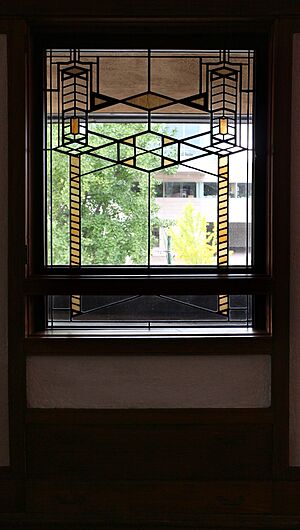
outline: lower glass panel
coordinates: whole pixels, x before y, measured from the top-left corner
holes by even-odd
[[[217,295],[143,295],[125,296],[65,295],[47,296],[47,322],[48,328],[99,329],[107,330],[112,329],[144,329],[148,330],[161,328],[173,330],[183,328],[187,331],[187,328],[194,329],[206,327],[215,328],[230,328],[234,327],[245,328],[252,327],[252,295],[231,295],[221,294]]]

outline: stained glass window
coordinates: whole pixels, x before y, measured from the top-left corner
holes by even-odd
[[[78,301],[78,311],[74,318],[74,296],[48,296],[48,323],[50,328],[63,329],[72,322],[74,329],[100,329],[104,331],[117,330],[129,331],[133,329],[140,332],[151,330],[161,333],[171,330],[173,334],[186,332],[195,333],[200,328],[221,328],[225,326],[234,329],[243,328],[252,326],[252,295],[236,295],[224,296],[221,301],[218,295],[158,295],[110,296],[82,295]],[[222,301],[223,307],[219,306]]]
[[[201,271],[202,267],[223,271],[235,267],[248,268],[252,266],[252,224],[253,136],[254,52],[250,50],[136,50],[47,49],[45,55],[44,115],[45,188],[46,202],[45,229],[46,265],[51,268],[65,266],[75,271],[87,267],[143,267],[147,270],[163,267],[193,267]],[[82,297],[74,294],[65,305],[73,318],[84,313]],[[216,313],[229,319],[231,303],[228,295],[217,295]],[[50,297],[50,314],[57,314],[55,297]],[[242,310],[250,308],[248,300]],[[243,322],[252,320],[247,314]],[[198,300],[195,307],[203,307]]]

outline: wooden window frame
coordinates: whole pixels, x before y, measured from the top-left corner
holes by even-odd
[[[256,253],[257,259],[251,273],[230,267],[230,271],[222,273],[203,268],[199,274],[194,268],[160,267],[148,274],[145,269],[120,267],[86,268],[78,273],[63,267],[50,272],[43,266],[43,239],[41,234],[42,206],[42,184],[40,176],[42,171],[42,160],[37,161],[42,145],[41,95],[36,88],[41,86],[41,79],[36,75],[41,69],[41,50],[47,47],[66,48],[71,41],[75,47],[132,47],[143,48],[156,46],[164,48],[171,42],[177,43],[179,30],[180,42],[203,47],[246,49],[259,48],[259,74],[261,80],[269,69],[263,63],[263,48],[267,59],[267,28],[254,25],[237,24],[234,31],[226,25],[220,25],[218,37],[210,24],[200,23],[188,24],[183,21],[175,24],[171,21],[163,25],[159,22],[130,22],[110,21],[108,25],[99,20],[91,33],[90,23],[78,22],[74,33],[74,24],[65,23],[63,30],[59,27],[33,27],[30,54],[30,70],[32,82],[30,89],[31,102],[33,103],[31,129],[29,141],[31,156],[29,180],[28,219],[28,260],[25,293],[31,301],[27,306],[27,328],[25,347],[27,353],[49,354],[55,342],[65,351],[80,351],[81,340],[96,353],[102,343],[110,352],[127,353],[129,347],[132,354],[145,354],[154,350],[172,355],[181,354],[184,343],[184,351],[193,354],[211,352],[218,348],[225,353],[236,350],[238,343],[245,354],[263,350],[268,354],[271,349],[271,306],[269,297],[272,291],[272,280],[267,252],[270,247],[268,220],[269,214],[261,215],[261,211],[270,212],[270,206],[267,199],[270,182],[266,161],[267,143],[267,124],[264,110],[267,105],[266,88],[259,92],[257,104],[262,110],[256,113],[257,142],[258,146],[256,158],[257,190],[253,216],[261,221],[255,225]],[[215,294],[223,292],[230,294],[254,294],[258,300],[254,328],[263,329],[265,324],[266,331],[241,332],[236,336],[223,328],[210,336],[184,337],[172,337],[158,338],[154,336],[125,339],[121,336],[89,338],[87,330],[80,338],[71,336],[58,338],[53,331],[43,333],[45,326],[43,304],[35,301],[48,294],[74,294],[93,294],[97,292],[104,294],[184,294],[190,292],[202,294]]]

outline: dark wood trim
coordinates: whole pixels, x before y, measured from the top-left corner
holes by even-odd
[[[147,355],[263,355],[271,355],[273,341],[271,336],[254,334],[249,336],[226,335],[193,337],[189,336],[145,337],[105,337],[101,336],[93,337],[87,335],[75,336],[65,330],[65,336],[58,337],[56,331],[39,335],[34,335],[24,339],[23,346],[24,355],[50,356],[65,355],[82,355],[84,351],[89,355]]]
[[[217,294],[224,291],[230,294],[243,294],[264,293],[272,291],[272,279],[268,276],[238,275],[180,276],[142,276],[134,277],[123,276],[119,277],[99,276],[77,276],[72,274],[63,276],[33,276],[24,280],[24,295],[62,294],[71,294],[75,292],[79,294],[93,294],[97,293],[106,294],[173,294]]]
[[[21,3],[16,0],[11,0],[8,4],[3,4],[0,11],[1,15],[31,17],[52,16],[84,16],[88,14],[92,17],[98,16],[107,17],[117,16],[124,17],[133,16],[137,18],[146,17],[169,17],[173,18],[190,16],[197,17],[205,17],[214,16],[235,18],[258,17],[270,17],[296,15],[300,13],[300,8],[298,0],[266,0],[262,2],[258,0],[245,1],[235,0],[228,0],[225,6],[223,0],[215,0],[211,3],[201,0],[196,3],[191,0],[184,6],[177,0],[167,0],[161,1],[155,0],[150,4],[127,0],[120,2],[115,2],[99,6],[98,0],[90,0],[84,5],[78,1],[73,1],[71,10],[69,0],[64,0],[58,3],[45,0],[41,3],[37,0]]]
[[[300,515],[300,491],[299,482],[293,481],[277,481],[273,483],[273,512],[280,514],[289,514]]]
[[[273,178],[273,243],[272,266],[274,281],[274,289],[272,302],[273,334],[274,357],[272,375],[272,401],[275,413],[274,436],[274,473],[277,478],[283,478],[288,468],[289,462],[289,333],[289,267],[290,245],[290,175],[291,101],[292,61],[292,28],[289,20],[282,20],[277,22],[275,34],[274,57],[274,83],[273,132],[273,158],[272,162]],[[285,183],[282,187],[282,174],[285,174]]]
[[[22,413],[24,402],[18,384],[23,376],[22,368],[19,373],[20,365],[17,359],[19,334],[15,343],[16,349],[13,354],[10,349],[12,330],[12,325],[9,321],[8,330],[9,347],[8,352],[9,404],[9,422],[10,466],[0,467],[0,517],[5,512],[17,512],[24,509],[24,483],[19,478],[15,478],[19,473],[21,461],[23,456],[19,437],[22,430],[23,434]],[[24,24],[20,23],[13,25],[9,20],[0,20],[0,33],[7,34],[8,72],[8,173],[15,180],[18,169],[12,160],[12,142],[18,142],[19,135],[14,132],[11,123],[13,107],[16,113],[21,110],[19,125],[22,127],[22,100],[14,106],[14,96],[22,97],[22,83],[24,79],[21,74],[20,79],[20,87],[16,86],[18,77],[18,66],[23,62],[22,51],[25,45],[24,34]],[[13,227],[9,225],[8,242],[8,259],[9,265],[13,265],[14,271],[18,271],[18,251],[14,265],[10,245],[10,237],[13,233],[17,240],[16,219],[8,209],[10,220],[13,220]],[[12,316],[11,294],[16,294],[21,285],[21,300],[23,300],[22,293],[22,276],[13,289],[8,291],[8,315]],[[13,203],[12,187],[8,184],[9,206]],[[9,270],[8,277],[9,288],[12,288],[12,276]],[[20,153],[22,143],[16,146],[16,153]],[[16,324],[20,315],[20,311],[16,309]],[[18,47],[21,52],[20,57],[16,56]],[[10,65],[11,61],[15,61],[14,66]],[[21,134],[24,134],[25,127]],[[23,202],[23,197],[19,200]],[[20,332],[22,333],[22,326]]]
[[[9,43],[9,39],[8,35],[9,35],[11,29],[11,25],[8,20],[0,20],[0,33],[6,35],[7,43],[7,54],[8,56]],[[11,468],[8,466],[2,466],[4,467],[0,467],[0,481],[9,477],[11,473]],[[7,311],[8,309],[8,303],[9,303],[7,298]],[[0,501],[0,508],[1,506],[1,499]],[[7,72],[7,78],[8,76],[8,71]],[[7,64],[7,68],[8,70],[8,65]],[[8,81],[7,80],[7,85],[8,85]],[[8,352],[7,350],[7,354],[8,356]],[[8,93],[7,96],[8,98]]]
[[[115,424],[136,425],[166,425],[211,424],[236,423],[273,423],[273,416],[271,408],[264,409],[159,409],[127,410],[66,409],[27,409],[26,416],[26,424],[54,424],[65,425],[69,424],[80,425],[84,424],[99,425],[111,425]]]
[[[219,530],[223,529],[232,530],[240,530],[246,528],[249,530],[265,530],[267,529],[278,530],[284,529],[289,530],[298,530],[300,523],[300,516],[294,515],[290,516],[284,515],[275,516],[271,515],[254,515],[250,514],[246,515],[241,514],[235,515],[209,515],[201,514],[198,520],[188,522],[179,520],[171,522],[165,521],[145,521],[141,524],[135,520],[129,521],[115,521],[103,522],[102,518],[96,516],[92,516],[59,514],[31,514],[23,512],[18,514],[0,514],[0,526],[1,530],[41,530],[82,530],[82,528],[89,530],[195,530],[195,524],[197,529],[206,530],[204,529]]]
[[[89,530],[189,530],[195,530],[195,524],[197,529],[206,530],[206,529],[215,530],[227,529],[228,530],[241,530],[245,528],[249,530],[265,530],[269,529],[276,530],[298,530],[300,522],[300,516],[242,515],[235,516],[229,515],[203,515],[196,521],[191,522],[181,521],[177,521],[172,523],[164,521],[158,521],[138,523],[134,521],[128,523],[124,521],[107,523],[97,517],[67,516],[65,514],[53,516],[47,516],[44,514],[31,514],[24,513],[16,515],[0,515],[0,530],[30,530],[82,530],[82,528]]]
[[[25,191],[26,158],[25,154],[26,148],[26,51],[27,25],[23,21],[18,21],[9,25],[8,42],[8,172],[8,269],[8,344],[9,366],[9,403],[10,425],[10,457],[12,474],[23,477],[25,470],[24,425],[24,415],[26,399],[25,382],[25,361],[22,351],[22,341],[25,331],[23,281],[25,273],[25,205],[24,201]]]
[[[1,466],[0,469],[0,480],[4,479],[2,478],[6,478],[10,477],[10,466]]]
[[[3,34],[8,34],[10,32],[11,26],[11,21],[8,19],[0,19],[0,33]]]
[[[71,40],[74,47],[93,48],[138,48],[145,49],[154,46],[160,48],[172,47],[176,48],[179,42],[184,42],[187,49],[211,49],[209,48],[220,49],[228,47],[234,49],[254,49],[263,51],[265,44],[265,38],[272,29],[273,19],[257,18],[245,18],[237,19],[217,17],[206,18],[200,17],[162,17],[113,17],[107,18],[99,16],[94,18],[82,17],[72,17],[63,19],[59,18],[31,19],[30,24],[37,43],[41,48],[67,48]]]
[[[0,520],[3,513],[13,512],[17,512],[24,509],[24,483],[19,479],[12,478],[10,472],[7,476],[0,474]]]
[[[289,424],[288,426],[290,396],[289,395],[289,359],[287,354],[283,355],[281,351],[278,361],[274,366],[277,376],[277,384],[281,386],[284,390],[283,395],[277,397],[278,402],[275,406],[278,411],[276,414],[278,419],[275,424],[275,437],[278,427],[282,437],[278,437],[279,445],[283,459],[280,464],[281,470],[279,473],[281,477],[290,480],[300,481],[300,467],[289,466]],[[292,91],[292,69],[293,33],[300,33],[300,16],[285,21],[285,25],[280,28],[286,36],[283,44],[289,59],[285,67],[289,71],[285,87],[283,82],[281,86],[282,92],[282,97],[287,99],[285,103],[287,110],[292,109],[291,93]],[[290,114],[287,125],[289,125],[289,136],[285,138],[282,165],[284,160],[290,165],[291,126],[291,125]],[[289,353],[289,329],[285,329],[285,347]],[[290,288],[285,287],[286,294]],[[288,277],[285,279],[289,280],[289,266],[288,269]],[[287,308],[288,302],[286,299],[285,303]],[[282,57],[284,54],[284,50],[282,50]],[[289,229],[289,225],[286,229]]]
[[[163,482],[152,481],[148,482],[97,482],[92,484],[74,481],[30,480],[28,484],[27,506],[29,511],[43,513],[51,511],[71,515],[91,512],[98,515],[100,520],[113,522],[128,521],[144,523],[164,521],[170,524],[183,524],[200,522],[201,514],[207,514],[216,515],[230,513],[234,505],[237,514],[266,514],[272,511],[272,488],[270,482],[227,481],[207,482],[203,481]],[[164,506],[166,494],[170,501],[168,509]]]
[[[285,473],[286,480],[300,482],[300,465],[299,467],[295,466],[290,466],[286,474]]]

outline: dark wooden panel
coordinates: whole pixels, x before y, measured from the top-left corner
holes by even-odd
[[[237,408],[233,409],[227,408],[225,409],[100,409],[27,409],[26,416],[26,421],[28,424],[77,425],[109,425],[114,424],[123,425],[158,425],[162,424],[166,425],[199,424],[205,425],[209,424],[238,423],[244,424],[251,423],[273,423],[273,414],[271,408],[261,409]]]
[[[0,476],[0,512],[12,512],[19,511],[24,509],[24,490],[25,484],[22,484],[22,481],[11,478],[8,478]]]
[[[30,477],[87,477],[102,480],[161,480],[242,479],[269,478],[271,474],[272,450],[272,426],[261,424],[180,425],[80,425],[29,424],[27,428],[27,469]]]
[[[292,481],[293,482],[281,481],[279,482],[274,482],[273,487],[273,509],[274,513],[281,514],[300,514],[300,482]]]
[[[276,25],[274,53],[276,58],[274,66],[274,101],[273,124],[273,210],[273,234],[272,267],[276,285],[272,299],[273,338],[274,358],[272,365],[272,401],[275,413],[274,420],[274,472],[278,478],[283,478],[288,469],[289,463],[289,358],[289,314],[290,302],[289,298],[290,288],[289,284],[290,236],[290,184],[291,128],[291,90],[292,68],[292,28],[289,20],[282,20]],[[287,177],[284,188],[281,186],[283,170]]]
[[[24,417],[26,398],[26,385],[25,381],[26,363],[22,351],[22,342],[25,332],[25,323],[23,285],[23,281],[25,270],[25,214],[26,132],[26,123],[28,119],[25,107],[26,79],[26,48],[28,29],[25,21],[15,21],[10,23],[10,30],[8,36],[8,172],[8,292],[8,354],[9,386],[9,418],[10,440],[10,462],[12,473],[23,473],[25,464],[24,451]]]
[[[141,482],[85,483],[57,481],[29,481],[27,491],[27,508],[29,512],[50,513],[57,513],[62,512],[71,514],[90,513],[100,514],[103,519],[108,521],[137,520],[147,520],[147,515],[150,520],[185,521],[197,520],[201,514],[233,513],[271,513],[271,484],[266,482],[183,482],[179,483],[173,482]]]
[[[238,0],[227,0],[224,5],[224,0],[215,0],[212,2],[194,2],[191,0],[184,5],[182,2],[167,0],[162,1],[154,0],[150,3],[125,0],[122,2],[107,2],[99,4],[96,0],[90,0],[86,2],[73,1],[71,10],[69,2],[65,0],[58,2],[43,1],[33,0],[29,2],[21,2],[18,0],[10,0],[10,2],[4,2],[1,5],[0,13],[5,15],[30,16],[64,15],[69,17],[72,16],[105,16],[142,17],[147,16],[153,17],[161,16],[175,18],[179,16],[187,17],[204,16],[222,16],[235,18],[249,16],[261,16],[261,17],[300,13],[300,9],[298,0],[266,0],[263,2],[259,0],[244,1]]]
[[[246,527],[249,530],[262,530],[270,529],[277,530],[282,529],[295,530],[299,530],[300,524],[300,516],[281,516],[242,514],[230,515],[225,514],[221,515],[201,515],[200,521],[179,521],[173,522],[163,521],[139,522],[135,521],[131,522],[121,521],[123,522],[103,521],[99,516],[74,514],[76,515],[71,515],[63,513],[51,514],[35,514],[22,513],[13,515],[0,515],[0,529],[7,530],[121,530],[200,530],[208,529],[215,530],[220,530],[225,528],[228,530],[241,530]]]

